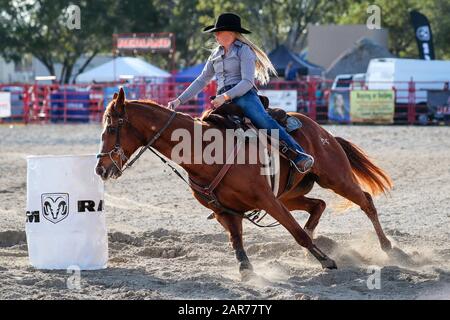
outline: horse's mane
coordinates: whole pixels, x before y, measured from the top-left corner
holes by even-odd
[[[136,106],[152,108],[155,107],[163,109],[168,109],[166,107],[160,104],[153,100],[149,99],[145,99],[143,100],[125,100],[125,104],[124,107]],[[103,124],[106,123],[106,119],[111,113],[115,105],[115,100],[112,100],[108,105],[105,111],[103,118]],[[187,113],[179,112],[177,113],[188,117],[194,120],[203,120],[203,115],[208,111],[205,111],[200,119],[199,118],[195,118],[188,114]]]
[[[130,104],[137,104],[144,105],[149,107],[156,106],[161,108],[165,108],[164,106],[160,104],[153,100],[149,99],[145,99],[143,100],[127,100],[125,101],[125,105]]]
[[[199,118],[200,120],[204,121],[208,120],[207,119],[214,110],[215,109],[208,109],[204,111],[203,111]]]

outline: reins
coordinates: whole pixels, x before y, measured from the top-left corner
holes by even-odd
[[[156,152],[152,146],[161,136],[166,129],[171,125],[178,112],[173,112],[169,119],[161,129],[152,137],[148,143],[145,143],[146,138],[128,121],[125,109],[123,114],[116,114],[112,116],[118,116],[117,127],[108,126],[107,130],[116,130],[116,142],[114,148],[110,151],[106,153],[98,153],[97,158],[108,156],[112,162],[121,173],[132,167],[137,160],[149,149],[161,162],[167,166],[198,195],[210,205],[214,206],[222,212],[238,216],[245,218],[255,225],[261,228],[271,228],[281,225],[276,222],[266,225],[261,225],[260,222],[268,215],[265,213],[261,216],[262,210],[255,210],[249,213],[238,212],[232,209],[224,207],[217,198],[214,191],[231,167],[243,143],[239,139],[233,151],[225,164],[217,175],[209,185],[205,187],[200,185],[189,177],[189,182],[185,179],[178,169],[173,166],[163,157]],[[134,135],[140,140],[143,145],[137,155],[131,160],[127,158],[120,143],[120,131],[126,122],[132,130]],[[120,165],[114,160],[113,155],[118,153]],[[134,105],[147,106],[139,103],[133,103]],[[123,163],[127,162],[123,168]]]
[[[129,168],[144,154],[147,149],[151,149],[151,147],[160,137],[163,133],[171,124],[175,118],[177,113],[173,112],[171,116],[164,126],[156,133],[148,143],[145,143],[145,139],[141,133],[130,123],[126,115],[126,110],[123,115],[119,114],[117,115],[119,118],[117,122],[117,127],[112,127],[109,129],[114,129],[116,132],[116,141],[115,146],[112,150],[107,153],[98,153],[97,158],[108,156],[118,170],[122,173]],[[136,156],[123,166],[123,162],[129,160],[126,156],[122,147],[120,143],[120,132],[123,125],[127,122],[130,127],[135,135],[143,144],[139,152]],[[115,153],[119,154],[120,163],[120,167],[115,160],[114,162],[113,156],[111,156]],[[135,103],[135,105],[146,106],[144,105]]]

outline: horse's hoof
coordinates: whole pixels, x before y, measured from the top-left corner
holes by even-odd
[[[246,261],[240,263],[239,269],[241,276],[241,280],[245,282],[250,280],[256,277],[256,275],[253,271],[253,267],[250,262]]]
[[[387,251],[386,252],[390,259],[394,260],[397,263],[401,263],[411,265],[415,264],[414,260],[406,253],[402,250],[400,248],[394,247],[393,248]]]
[[[247,261],[248,262],[241,262],[239,268],[239,270],[241,273],[245,271],[253,271],[253,267],[251,263]]]
[[[241,279],[243,282],[247,282],[253,279],[257,278],[257,277],[256,273],[252,272],[254,271],[249,269],[243,269],[245,270],[240,270],[241,278]]]
[[[328,259],[321,261],[321,264],[324,269],[328,269],[332,270],[333,269],[337,269],[337,266],[334,260],[328,258]]]

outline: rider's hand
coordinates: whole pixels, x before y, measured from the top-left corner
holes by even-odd
[[[167,107],[172,110],[176,109],[181,103],[182,102],[178,99],[176,99],[174,100],[169,102]]]
[[[212,102],[213,106],[216,108],[222,105],[226,102],[226,99],[224,95],[218,95],[220,96],[216,96],[216,97]]]

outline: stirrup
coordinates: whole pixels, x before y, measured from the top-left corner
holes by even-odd
[[[289,160],[298,172],[304,174],[310,171],[314,165],[315,161],[313,157],[310,155],[302,152],[296,151],[300,154],[308,158],[303,161],[309,161],[306,163],[309,163],[308,168],[305,170],[302,169],[304,168],[299,168],[299,166],[293,160]]]

